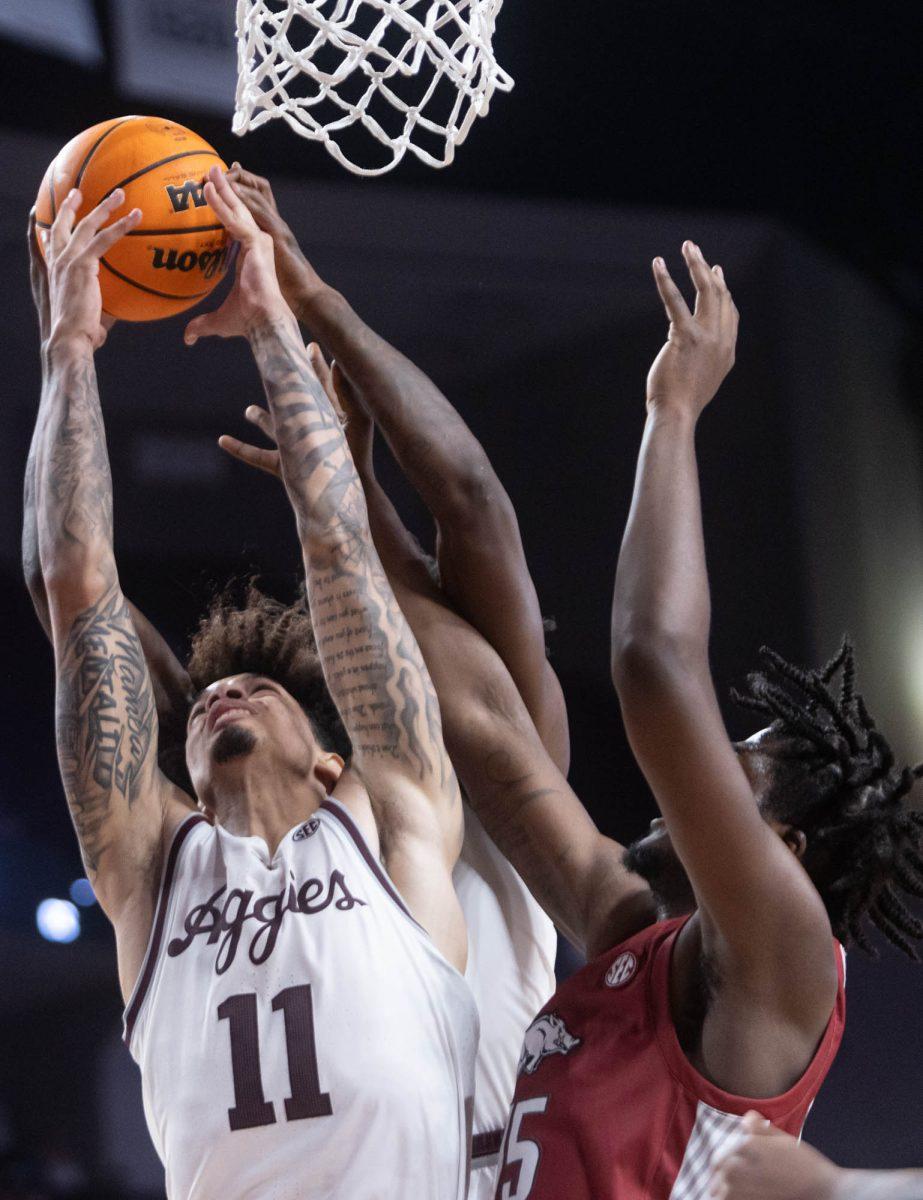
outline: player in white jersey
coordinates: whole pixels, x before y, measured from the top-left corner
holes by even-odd
[[[158,721],[151,681],[133,617],[120,588],[112,547],[111,486],[92,354],[104,340],[98,280],[99,259],[141,219],[138,210],[112,221],[125,197],[117,190],[77,224],[78,192],[63,201],[48,240],[50,327],[43,345],[44,386],[29,470],[41,567],[55,645],[58,747],[63,780],[89,878],[115,930],[129,1038],[143,1068],[146,1104],[155,1139],[166,1156],[170,1199],[432,1196],[460,1200],[465,1192],[477,1017],[465,980],[466,935],[451,876],[462,838],[461,798],[442,740],[438,705],[416,642],[397,606],[372,544],[362,492],[338,419],[312,369],[296,323],[277,286],[270,239],[261,232],[217,168],[206,186],[210,204],[241,247],[234,290],[219,311],[189,323],[187,342],[208,334],[248,336],[265,385],[287,491],[296,516],[320,661],[353,749],[350,769],[290,692],[270,676],[246,670],[210,682],[191,707],[186,763],[207,822],[191,815],[188,799],[157,767]]]
[[[460,662],[454,630],[435,618],[448,610],[463,613],[501,656],[547,749],[565,773],[570,759],[567,716],[561,687],[545,654],[545,631],[534,587],[527,568],[515,512],[484,451],[458,413],[424,373],[365,324],[341,295],[321,281],[277,210],[270,184],[235,165],[230,175],[260,225],[273,236],[278,272],[288,304],[332,356],[362,402],[350,403],[351,392],[343,391],[348,410],[347,433],[368,499],[376,545],[396,589],[407,573],[440,605],[416,632],[430,667],[442,664],[441,707],[452,714],[446,737],[459,761],[455,768],[470,775],[479,747],[469,735],[468,684],[476,679],[480,661],[476,652]],[[471,1189],[472,1200],[492,1197],[495,1164],[513,1090],[522,1036],[534,1015],[554,990],[555,931],[507,858],[498,849],[467,805],[465,841],[453,876],[469,934],[468,978],[479,1004],[481,1034],[477,1063]],[[372,421],[379,428],[405,475],[428,507],[436,524],[436,564],[427,562],[377,485],[372,461]],[[225,438],[223,445],[248,462],[273,469],[272,454]],[[332,381],[319,354],[315,367],[333,392]],[[247,410],[250,419],[260,424],[259,410]]]
[[[262,838],[235,836],[199,815],[189,816],[177,833],[168,861],[149,952],[126,1012],[126,1038],[141,1069],[147,1122],[166,1172],[170,1197],[264,1196],[287,1200],[303,1197],[455,1196],[465,1172],[467,1141],[465,1101],[472,1096],[477,1021],[469,988],[404,905],[344,804],[329,798],[306,821],[288,832],[272,856]]]

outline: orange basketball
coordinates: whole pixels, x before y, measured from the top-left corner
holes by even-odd
[[[153,117],[129,116],[109,120],[89,128],[66,144],[47,169],[36,202],[36,227],[49,229],[59,205],[73,187],[80,187],[83,202],[76,219],[82,218],[116,187],[124,188],[126,199],[113,220],[137,207],[142,210],[142,221],[101,259],[100,280],[103,307],[106,313],[127,321],[145,321],[167,317],[186,310],[208,295],[223,277],[228,266],[229,238],[203,195],[204,182],[211,165],[225,166],[215,150],[195,133],[172,121]]]

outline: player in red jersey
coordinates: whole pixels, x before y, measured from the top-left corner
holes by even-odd
[[[652,910],[637,912],[634,929],[606,949],[561,986],[526,1034],[498,1183],[497,1200],[692,1200],[708,1196],[715,1157],[739,1139],[742,1114],[754,1108],[779,1128],[797,1135],[836,1052],[844,1024],[844,942],[868,943],[860,922],[867,913],[889,939],[912,955],[923,926],[907,911],[895,888],[921,894],[921,816],[906,809],[905,798],[920,770],[899,769],[855,689],[855,667],[849,643],[823,671],[803,671],[764,651],[765,670],[750,677],[746,703],[771,719],[769,727],[735,748],[725,732],[708,665],[709,600],[694,444],[696,422],[733,364],[738,316],[719,267],[709,268],[697,246],[686,242],[683,253],[697,293],[691,313],[660,259],[654,262],[654,277],[670,318],[670,333],[648,376],[647,417],[632,506],[617,571],[613,613],[612,668],[631,745],[665,817],[624,855],[624,864],[649,883]],[[613,882],[589,899],[603,912],[612,910]]]

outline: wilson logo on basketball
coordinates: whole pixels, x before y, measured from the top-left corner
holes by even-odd
[[[229,250],[227,246],[217,250],[207,250],[196,253],[192,249],[181,252],[174,248],[153,247],[153,255],[152,266],[154,270],[178,271],[186,273],[198,268],[204,279],[211,280],[219,271],[223,273],[226,268]]]
[[[635,975],[638,963],[635,955],[628,950],[619,955],[610,966],[605,977],[605,984],[611,988],[619,988],[627,984]]]
[[[184,182],[181,186],[166,185],[166,190],[172,205],[173,211],[177,213],[189,210],[190,200],[195,208],[205,207],[207,203],[204,193],[204,182],[189,181]]]

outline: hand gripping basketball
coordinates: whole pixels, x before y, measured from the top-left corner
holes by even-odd
[[[185,343],[191,346],[202,336],[230,337],[246,336],[255,322],[283,317],[291,318],[291,313],[282,295],[275,272],[273,243],[270,235],[260,230],[246,205],[242,202],[224,173],[216,165],[210,171],[205,187],[205,196],[213,211],[239,246],[233,287],[223,303],[217,310],[193,318],[187,325],[184,336]]]
[[[52,340],[85,339],[95,351],[105,342],[107,329],[103,322],[102,306],[99,282],[99,261],[127,232],[138,224],[143,213],[136,207],[126,215],[106,226],[112,216],[124,203],[124,192],[117,188],[75,226],[75,215],[81,205],[81,193],[74,188],[62,203],[50,231],[44,232],[43,242],[48,273],[49,335]]]

